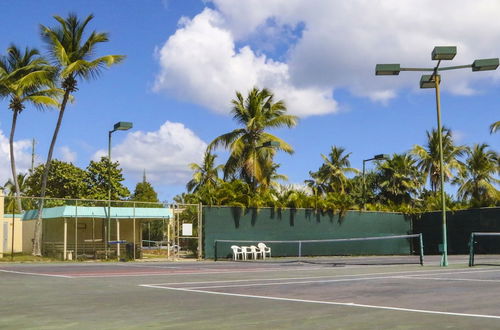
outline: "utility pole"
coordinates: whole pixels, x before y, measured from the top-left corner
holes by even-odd
[[[35,154],[35,146],[36,142],[34,138],[32,140],[32,149],[31,166],[31,174],[32,174],[34,170]]]

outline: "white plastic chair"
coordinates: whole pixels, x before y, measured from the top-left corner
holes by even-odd
[[[237,260],[239,255],[243,261],[244,257],[246,260],[246,256],[244,256],[244,253],[241,247],[234,245],[232,246],[231,247],[233,255],[233,260]]]
[[[262,251],[258,248],[256,246],[252,245],[251,247],[250,245],[250,252],[255,260],[259,258],[258,257],[260,254],[261,258],[264,258]]]
[[[267,258],[266,257],[266,255],[270,255],[268,256],[271,257],[271,248],[266,246],[267,245],[261,242],[262,243],[258,243],[258,245],[257,245],[259,250],[262,255],[263,259]]]

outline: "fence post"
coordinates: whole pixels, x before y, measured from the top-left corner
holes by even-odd
[[[469,244],[469,267],[475,266],[474,265],[474,233],[472,232],[470,237]]]
[[[202,203],[199,203],[198,206],[198,259],[201,260],[203,255],[202,253],[203,251],[203,244],[202,246],[203,236],[202,209]]]
[[[420,263],[423,267],[424,262],[423,257],[424,259],[424,252],[423,241],[423,237],[422,233],[419,234],[420,256]]]

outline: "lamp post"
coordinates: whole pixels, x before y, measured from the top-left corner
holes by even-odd
[[[363,202],[362,207],[363,211],[365,208],[365,204],[366,200],[365,195],[366,188],[365,175],[365,164],[367,161],[378,160],[386,160],[390,158],[389,155],[385,154],[378,154],[369,159],[363,160],[362,180],[362,200]]]
[[[107,224],[107,228],[105,237],[106,245],[106,259],[108,256],[108,243],[110,239],[110,220],[111,198],[111,191],[112,187],[111,180],[111,147],[112,133],[116,131],[123,131],[131,129],[134,125],[130,122],[117,122],[114,126],[113,130],[109,131],[108,134],[108,174],[108,201]],[[118,243],[117,250],[117,255],[119,258],[119,252],[120,246]]]
[[[431,56],[432,60],[438,61],[435,67],[431,68],[401,68],[399,64],[376,64],[376,75],[398,75],[402,71],[432,72],[432,74],[422,76],[420,82],[420,88],[435,88],[437,117],[437,126],[439,145],[440,190],[441,196],[442,218],[442,242],[441,249],[442,255],[441,262],[441,266],[448,266],[447,247],[446,207],[445,201],[444,180],[443,147],[442,140],[441,110],[440,107],[440,86],[441,78],[438,72],[458,69],[471,68],[473,72],[492,70],[496,70],[499,65],[499,59],[495,58],[475,60],[472,64],[444,67],[440,67],[441,60],[451,60],[455,57],[457,50],[456,46],[438,46],[433,49]]]

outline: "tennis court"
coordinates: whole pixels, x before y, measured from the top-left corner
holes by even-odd
[[[468,256],[451,256],[449,268],[439,267],[439,256],[427,256],[425,265],[386,263],[390,257],[386,256],[384,260],[374,260],[372,265],[348,262],[351,258],[345,258],[345,263],[270,262],[254,263],[225,261],[124,263],[111,262],[91,263],[29,264],[0,264],[0,328],[131,328],[146,327],[155,328],[212,329],[291,328],[342,329],[433,328],[500,328],[500,267],[488,266],[467,267]]]

